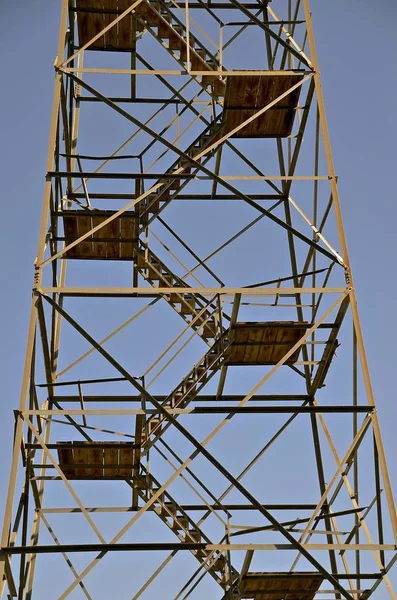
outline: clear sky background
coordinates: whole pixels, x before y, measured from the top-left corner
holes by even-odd
[[[397,416],[395,385],[396,289],[396,228],[397,212],[394,189],[397,166],[397,70],[395,66],[395,33],[397,22],[397,3],[393,0],[311,0],[319,61],[335,164],[339,179],[342,207],[363,328],[393,486],[397,496],[397,474],[395,425]],[[57,44],[60,4],[58,0],[11,1],[0,0],[0,50],[2,74],[2,91],[0,95],[0,166],[2,201],[1,270],[2,292],[0,297],[1,315],[1,400],[2,410],[0,442],[0,515],[3,511],[7,485],[13,427],[13,409],[17,407],[23,366],[33,275],[33,260],[36,253],[42,199],[53,87],[53,65]],[[272,1],[276,10],[277,0]]]

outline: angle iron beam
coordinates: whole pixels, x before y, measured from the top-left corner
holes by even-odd
[[[335,214],[343,258],[346,265],[346,279],[353,285],[347,246],[339,198],[339,194],[331,150],[330,139],[325,112],[325,108],[319,72],[317,65],[317,58],[309,0],[303,0],[304,13],[307,25],[307,31],[311,57],[315,68],[314,77],[325,154],[328,170],[331,176],[330,180]],[[397,543],[397,513],[387,464],[378,417],[375,411],[373,418],[373,428],[379,457],[380,465],[394,538]],[[375,405],[374,396],[366,354],[358,309],[354,291],[351,304],[353,321],[357,337],[357,344],[361,365],[364,383],[369,404]]]
[[[103,552],[160,551],[175,550],[179,551],[210,550],[240,550],[252,548],[257,551],[270,551],[274,550],[289,551],[293,550],[293,544],[213,544],[186,542],[141,543],[108,543],[41,545],[34,548],[36,554],[44,554],[66,552]],[[9,555],[20,555],[32,553],[32,546],[7,546],[5,547],[0,547],[0,554]],[[361,550],[366,551],[370,551],[374,549],[391,551],[396,550],[396,546],[392,544],[359,544]],[[346,575],[328,573],[329,578],[347,599],[353,599],[338,582],[337,579],[344,579]],[[328,544],[307,544],[306,546],[315,550],[328,550]],[[346,550],[346,544],[333,544],[334,549],[339,550]],[[352,550],[358,545],[353,544]]]
[[[372,413],[376,408],[367,405],[357,406],[344,405],[324,406],[247,406],[241,407],[230,405],[225,406],[217,406],[167,409],[167,413],[172,415],[207,414],[227,414],[229,413],[242,415],[247,414],[275,414],[296,413],[311,414],[320,413],[332,414],[336,413],[343,414]],[[95,415],[99,416],[112,415],[120,415],[146,414],[151,415],[160,413],[155,409],[83,409],[72,409],[64,410],[60,408],[59,410],[52,410],[44,409],[23,411],[21,415],[36,415],[45,416],[68,415]],[[25,443],[25,448],[35,448],[40,446],[35,444]],[[62,443],[58,443],[47,446],[54,448],[62,447]],[[77,428],[78,423],[72,423]],[[106,442],[101,445],[106,448]],[[82,448],[85,443],[81,442]],[[76,442],[78,448],[80,443]],[[156,395],[157,400],[161,399]]]
[[[317,506],[314,504],[298,504],[292,503],[290,504],[264,504],[264,506],[270,510],[284,510],[288,511],[295,510],[314,510]],[[208,506],[215,510],[222,510],[226,509],[232,511],[251,511],[257,509],[250,504],[211,504]],[[139,509],[135,506],[109,507],[99,507],[85,507],[88,512],[135,512]],[[77,507],[71,507],[69,508],[63,507],[61,508],[43,508],[38,511],[45,514],[80,513],[81,509]],[[180,504],[184,511],[203,511],[208,509],[207,504]]]
[[[141,402],[141,395],[84,395],[85,402]],[[312,397],[308,395],[273,395],[257,394],[250,398],[250,402],[255,401],[309,401]],[[217,402],[234,401],[239,402],[246,396],[242,395],[226,394],[219,397],[215,395],[208,395],[200,394],[195,397],[194,402]],[[78,402],[78,396],[70,395],[55,395],[54,399],[60,403],[67,402]],[[60,382],[54,384],[54,386],[61,386],[77,385],[76,381]],[[101,380],[86,380],[81,383],[92,383],[101,382]],[[161,401],[168,397],[165,395],[156,395],[156,398]],[[125,381],[125,378],[117,378],[118,381]],[[46,384],[40,384],[39,387],[46,387]]]
[[[290,53],[294,55],[300,62],[304,62],[308,68],[313,68],[312,64],[308,61],[307,57],[305,57],[300,53],[292,47],[271,29],[267,24],[263,22],[257,17],[253,14],[247,9],[237,0],[230,0],[230,4],[233,5],[246,15],[247,17],[257,25],[266,33],[273,39]]]
[[[240,195],[238,194],[218,194],[214,195],[210,194],[179,194],[172,200],[201,200],[205,201],[214,200],[241,200]],[[122,199],[129,200],[135,199],[135,194],[100,193],[90,193],[90,199],[113,199],[118,200]],[[286,199],[286,196],[282,194],[250,194],[250,198],[254,200],[281,200]],[[73,192],[68,194],[68,198],[83,198],[85,197],[84,193],[77,193]],[[67,211],[57,211],[55,214],[59,215]]]

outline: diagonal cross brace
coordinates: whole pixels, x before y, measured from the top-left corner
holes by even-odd
[[[231,5],[232,4],[242,12],[253,22],[257,25],[289,52],[295,56],[298,60],[304,62],[309,68],[313,69],[313,65],[305,54],[301,51],[296,50],[295,48],[290,45],[272,30],[270,26],[267,25],[256,16],[252,13],[246,8],[237,0],[230,0]]]
[[[92,87],[76,76],[71,73],[64,73],[68,76],[76,83],[81,86],[94,96],[98,98],[121,115],[148,134],[157,139],[168,148],[193,165],[251,206],[268,217],[268,218],[300,239],[308,245],[315,248],[318,252],[324,255],[333,262],[337,262],[336,258],[332,253],[318,245],[316,242],[309,238],[256,202],[229,183],[176,147],[169,141],[161,137],[154,131],[142,122],[128,113]],[[128,204],[122,209],[97,226],[96,230],[106,225],[120,214],[138,202],[142,198],[139,198]],[[65,247],[56,254],[43,262],[40,266],[44,266],[65,253],[69,247]],[[82,240],[91,235],[92,231],[79,238]],[[153,191],[152,189],[145,192],[145,197]]]
[[[200,115],[199,111],[192,105],[192,101],[187,101],[180,92],[166,80],[163,76],[156,74],[155,77],[166,87],[171,91],[173,95],[178,97],[182,104],[189,107],[192,112],[208,127],[211,123],[204,115]],[[244,162],[249,165],[252,170],[257,173],[257,175],[263,176],[264,174],[259,170],[257,166],[252,164],[241,151],[236,148],[229,140],[226,140],[225,144]],[[144,66],[149,70],[155,70],[145,59],[145,58],[137,52],[137,56]],[[278,194],[282,194],[282,190],[272,181],[267,180],[267,184]]]
[[[174,426],[195,448],[195,455],[202,454],[249,502],[289,541],[291,545],[305,557],[347,600],[354,600],[352,596],[342,587],[337,579],[331,574],[311,555],[309,551],[305,548],[280,523],[235,477],[178,421],[163,408],[162,404],[155,399],[152,395],[133,378],[127,370],[123,367],[103,348],[61,307],[51,298],[44,295],[44,297],[51,306],[60,313],[62,317],[95,347],[100,354],[136,388],[140,394],[146,397],[160,413],[164,415]],[[285,359],[288,360],[288,352]]]

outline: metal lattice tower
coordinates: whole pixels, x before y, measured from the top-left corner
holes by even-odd
[[[62,0],[60,31],[46,181],[21,400],[16,415],[13,456],[0,553],[2,597],[30,600],[165,598],[284,600],[396,598],[387,574],[396,560],[397,519],[356,305],[320,83],[308,0],[280,0],[242,3],[236,0]]]

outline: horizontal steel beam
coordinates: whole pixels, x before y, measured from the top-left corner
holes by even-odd
[[[272,296],[285,297],[283,296],[293,297],[297,294],[342,294],[349,290],[348,288],[334,287],[307,287],[275,288],[213,287],[158,287],[150,290],[151,294],[159,295],[169,294],[173,292],[181,294],[199,294],[207,296],[211,296],[218,294],[225,296],[232,296],[238,293],[244,296],[265,297]],[[44,294],[80,295],[85,296],[96,295],[113,296],[146,295],[149,291],[148,287],[65,287],[62,286],[58,287],[42,287],[39,291]]]
[[[45,177],[52,178],[60,177],[64,178],[68,177],[90,179],[151,179],[155,180],[160,179],[194,179],[198,177],[193,173],[182,173],[178,174],[170,173],[148,173],[146,174],[140,173],[122,172],[118,173],[112,172],[108,173],[104,172],[89,171],[85,172],[75,171],[49,171]]]
[[[121,14],[124,12],[120,9],[111,9],[89,8],[79,8],[70,6],[68,10],[72,13],[95,13],[99,14],[103,13],[108,14]],[[225,9],[240,10],[239,6],[235,6],[230,4],[226,2],[217,2],[210,5],[211,10],[223,10]],[[249,10],[258,9],[258,3],[240,3],[241,6]],[[198,2],[192,3],[189,2],[189,9],[199,9],[203,10],[203,4]],[[172,5],[185,9],[186,5],[182,2],[176,2]],[[279,20],[274,22],[269,22],[268,24],[280,25]]]
[[[142,397],[138,395],[88,395],[84,394],[84,402],[142,402]],[[313,398],[308,395],[270,395],[258,394],[251,397],[249,402],[256,401],[309,401]],[[234,401],[239,402],[245,398],[245,395],[232,395],[225,394],[221,396],[211,395],[197,395],[192,402],[217,402]],[[80,396],[76,395],[57,395],[53,397],[56,402],[73,402],[80,401]],[[77,381],[66,382],[51,384],[39,384],[39,387],[46,387],[50,385],[60,386],[71,385],[79,385]],[[156,395],[157,399],[163,401],[168,397],[164,395]],[[90,380],[86,382],[82,381],[79,383],[95,383],[95,380]]]
[[[209,201],[216,200],[241,200],[240,196],[237,194],[184,194],[182,193],[172,198],[174,203],[175,200],[205,200]],[[90,193],[90,199],[100,199],[131,200],[137,197],[135,194],[128,194],[112,193]],[[250,194],[249,197],[253,200],[271,200],[288,199],[288,195],[278,194]],[[70,192],[67,196],[68,199],[85,199],[87,196],[83,193]]]
[[[106,448],[117,449],[117,446],[115,442],[111,442],[105,443],[106,442],[84,441],[81,442],[77,441],[73,441],[73,443],[65,442],[51,443],[47,443],[46,446],[47,449],[70,449],[92,447]],[[126,442],[122,441],[120,445],[129,449],[138,448],[141,447],[133,442]],[[27,449],[40,449],[43,447],[39,444],[35,443],[25,443],[24,446]],[[53,413],[57,411],[55,411],[49,411]]]
[[[244,550],[267,551],[272,551],[276,550],[285,551],[295,550],[293,544],[252,544],[248,543],[242,544],[214,544],[183,542],[179,543],[141,543],[137,543],[127,543],[103,544],[99,543],[85,544],[68,544],[28,546],[16,546],[0,547],[0,554],[11,555],[20,555],[33,553],[38,554],[80,552],[84,553],[91,552],[95,552],[168,551],[185,551],[206,550],[210,552],[215,551],[240,551]],[[345,544],[302,544],[303,548],[309,551],[346,550],[378,551],[380,550],[393,551],[397,550],[397,546],[393,544]]]
[[[84,384],[105,383],[126,381],[126,377],[115,377],[111,378],[107,378],[87,379],[74,381],[60,382],[56,382],[48,384],[47,383],[37,384],[36,383],[36,387],[59,387],[73,385]]]
[[[197,407],[193,408],[190,412],[198,414],[225,414],[229,413],[240,414],[265,413],[352,413],[366,413],[374,411],[375,407],[367,405],[363,406],[331,405],[333,406],[251,406],[237,407],[231,406]],[[182,409],[180,414],[184,414],[190,410]],[[178,414],[177,410],[173,411]],[[169,412],[173,412],[171,409]]]
[[[117,172],[79,171],[47,171],[46,178],[75,178],[94,179],[139,180],[143,179],[156,180],[164,179],[177,180],[183,179],[200,180],[210,180],[218,178],[224,181],[234,180],[255,181],[325,181],[329,180],[329,175],[247,175],[243,174],[223,175],[208,174],[202,175],[198,175],[194,173],[188,173],[184,172],[178,173],[145,173]]]
[[[180,99],[164,98],[142,98],[120,97],[109,97],[109,100],[115,103],[148,103],[155,104],[153,103],[166,104],[180,104]],[[103,102],[99,99],[94,97],[86,96],[81,96],[78,98],[79,102]]]
[[[208,75],[208,70],[200,70],[160,69],[127,69],[97,68],[73,67],[59,66],[59,71],[70,75],[74,73],[84,73],[115,74],[156,76],[159,75],[173,75],[186,77]],[[235,70],[230,71],[212,69],[211,75],[226,77],[248,77],[252,75],[260,75],[265,77],[282,76],[288,77],[297,73],[313,76],[313,71],[300,69],[290,70]],[[89,86],[81,84],[89,91]],[[70,56],[68,60],[72,60]]]
[[[206,511],[209,507],[212,510],[221,510],[246,511],[257,510],[252,504],[223,504],[180,504],[181,508],[185,511]],[[263,506],[270,510],[314,510],[317,506],[314,504],[264,504]],[[87,512],[135,512],[141,508],[139,507],[128,506],[124,507],[115,507],[86,507]],[[70,508],[61,507],[63,508],[49,508],[39,509],[39,512],[52,514],[71,513],[78,513],[82,512],[80,508],[76,507]],[[155,510],[155,507],[151,507],[147,510]]]
[[[167,413],[175,415],[204,414],[254,414],[263,413],[267,414],[272,413],[280,414],[289,413],[340,413],[344,414],[349,413],[367,413],[375,411],[375,407],[370,405],[362,406],[348,406],[344,405],[320,406],[247,406],[242,407],[231,405],[221,406],[182,408],[165,408]],[[23,411],[19,414],[25,415],[52,416],[72,415],[74,416],[83,415],[89,416],[132,415],[145,414],[152,415],[159,414],[159,411],[155,409],[129,409],[71,409],[67,410],[59,409],[52,410],[48,409],[32,409]],[[58,444],[51,444],[48,447],[58,448]],[[26,444],[26,447],[35,447],[38,445],[32,444]]]
[[[69,13],[76,13],[110,14],[118,15],[124,12],[122,9],[109,8],[103,9],[99,8],[77,7],[69,6]],[[240,10],[240,8],[225,2],[218,2],[209,4],[211,11],[229,9],[236,10]],[[304,24],[305,20],[284,20],[280,21],[269,21],[265,24],[270,25],[279,26],[282,24]],[[189,2],[188,9],[199,9],[204,10],[205,8],[203,4],[198,2],[192,3]],[[258,3],[240,3],[241,6],[247,9],[258,9]],[[169,6],[172,8],[177,6],[184,9],[186,8],[186,4],[182,2],[174,2]],[[249,25],[249,22],[245,21],[245,22],[227,23],[224,25]]]

